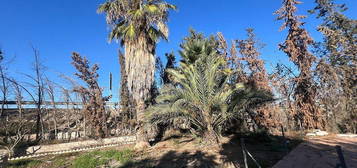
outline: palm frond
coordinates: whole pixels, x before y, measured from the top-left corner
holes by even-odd
[[[231,83],[230,80],[235,73],[230,72],[225,69],[227,63],[223,56],[217,51],[217,43],[211,38],[207,38],[193,33],[190,37],[186,39],[185,43],[181,45],[182,49],[180,52],[183,59],[178,68],[167,70],[173,80],[173,84],[166,85],[161,89],[160,94],[157,99],[158,104],[153,106],[148,109],[150,115],[147,116],[149,121],[154,124],[161,123],[171,123],[178,118],[183,119],[188,122],[191,127],[190,131],[199,132],[203,135],[207,131],[209,126],[213,128],[215,132],[219,134],[227,122],[237,118],[241,113],[247,111],[248,109],[258,107],[259,105],[272,100],[270,93],[263,91],[255,90],[248,86],[245,86],[241,83]]]
[[[144,34],[150,34],[146,37],[151,41],[156,42],[161,38],[167,41],[168,37],[167,18],[170,10],[175,10],[176,6],[167,3],[162,0],[148,1],[142,1],[134,2],[130,0],[108,0],[108,1],[100,5],[97,10],[98,13],[105,13],[107,23],[111,26],[112,30],[109,36],[110,40],[114,39],[123,40],[135,40],[137,35]],[[117,29],[123,26],[127,29]],[[120,27],[116,25],[121,24]],[[138,5],[139,2],[142,4]]]

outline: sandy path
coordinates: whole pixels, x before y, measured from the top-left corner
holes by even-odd
[[[348,168],[357,168],[357,138],[348,138],[342,137],[328,136],[319,138],[309,139],[305,142],[301,144],[275,165],[273,168],[335,168],[338,162],[338,158],[335,147],[337,145],[341,145],[342,149],[346,163]]]

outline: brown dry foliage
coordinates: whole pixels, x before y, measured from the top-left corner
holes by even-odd
[[[130,130],[135,127],[136,119],[136,115],[134,110],[133,109],[133,101],[129,94],[128,85],[127,74],[125,70],[125,60],[124,55],[119,49],[119,55],[118,53],[119,59],[120,69],[121,81],[120,86],[121,84],[120,91],[120,112],[122,120],[122,121],[118,126],[121,130],[125,130],[126,129]]]
[[[248,38],[244,40],[233,40],[230,47],[221,32],[217,34],[218,49],[223,57],[227,60],[226,68],[231,70],[235,73],[233,81],[240,83],[244,83],[248,86],[253,87],[259,90],[273,91],[269,85],[268,75],[265,69],[264,65],[264,61],[260,59],[259,46],[254,34],[253,29],[247,29],[248,34]],[[267,128],[276,127],[279,123],[274,113],[277,111],[277,107],[272,104],[266,104],[252,111],[249,111],[247,115],[242,116],[245,120],[249,118],[253,120],[256,125],[260,128],[269,129]]]
[[[305,24],[299,20],[305,18],[305,16],[296,15],[297,9],[296,5],[300,4],[301,2],[294,0],[283,0],[283,6],[279,10],[274,13],[278,15],[277,20],[284,20],[281,30],[288,28],[288,34],[285,42],[279,45],[280,50],[284,51],[289,57],[292,62],[298,67],[299,71],[299,76],[294,79],[296,83],[295,94],[294,92],[295,105],[297,109],[296,113],[292,114],[297,122],[306,129],[315,128],[324,128],[325,122],[321,113],[321,112],[315,104],[316,100],[316,90],[314,82],[312,78],[312,67],[316,59],[314,55],[309,52],[309,45],[313,44],[313,40],[305,29],[301,27]]]
[[[96,71],[99,69],[98,65],[96,64],[91,67],[90,68],[88,60],[84,57],[82,57],[77,53],[73,53],[72,58],[73,62],[72,63],[79,73],[74,74],[84,81],[87,85],[87,87],[80,86],[75,88],[74,87],[74,91],[78,93],[82,96],[83,106],[82,110],[94,131],[94,136],[98,138],[103,138],[108,134],[107,129],[106,120],[107,122],[107,117],[105,109],[105,102],[111,97],[102,97],[102,90],[99,85],[97,80],[99,76]]]
[[[244,40],[238,40],[238,46],[239,52],[242,56],[241,61],[247,62],[246,63],[250,72],[249,76],[246,76],[246,79],[244,79],[248,85],[256,88],[260,90],[272,91],[266,70],[264,65],[264,61],[260,57],[261,53],[258,51],[260,47],[257,39],[252,28],[248,28],[247,33],[248,37]],[[274,118],[276,112],[276,107],[272,104],[267,104],[255,110],[257,114],[254,117],[254,119],[259,126],[267,128],[275,127],[279,124],[278,120]]]

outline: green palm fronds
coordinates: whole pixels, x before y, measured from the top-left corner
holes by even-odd
[[[161,38],[167,40],[168,36],[168,29],[166,24],[168,20],[168,13],[171,9],[175,10],[176,6],[167,3],[161,0],[108,0],[108,1],[100,5],[96,12],[101,13],[106,13],[106,18],[107,24],[111,25],[112,29],[111,33],[109,35],[109,40],[117,39],[121,41],[129,40],[133,40],[137,38],[140,33],[146,34],[148,38],[155,42]]]
[[[214,40],[205,38],[201,36],[192,36],[186,39],[186,43],[181,45],[182,49],[180,52],[183,59],[179,67],[168,71],[172,78],[173,84],[166,85],[160,90],[160,94],[156,100],[158,104],[149,108],[146,117],[149,122],[153,124],[173,124],[178,120],[185,121],[191,129],[191,131],[199,136],[214,135],[219,135],[223,129],[224,125],[229,121],[237,118],[243,112],[250,108],[257,107],[265,102],[270,101],[272,97],[270,93],[253,89],[240,83],[231,83],[234,74],[229,70],[225,69],[226,60],[217,50],[217,46]]]

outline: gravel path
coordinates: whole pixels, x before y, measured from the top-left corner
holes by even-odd
[[[338,162],[338,158],[335,147],[337,145],[341,145],[342,149],[346,163],[348,168],[357,168],[357,138],[340,137],[332,136],[328,136],[324,137],[316,138],[309,139],[305,142],[301,144],[297,147],[285,157],[276,164],[273,168],[335,168]]]

